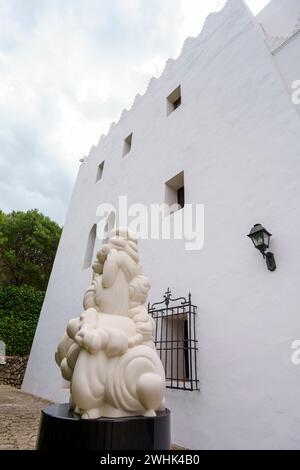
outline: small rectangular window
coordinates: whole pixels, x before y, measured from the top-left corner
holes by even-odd
[[[127,136],[128,137],[124,140],[123,151],[123,157],[127,155],[130,151],[132,146],[132,139],[133,133],[132,133]]]
[[[182,100],[181,99],[181,86],[179,85],[176,89],[172,91],[172,92],[167,98],[167,115],[168,115],[178,108],[181,104]]]
[[[103,175],[104,165],[104,161],[98,166],[96,178],[96,182],[100,180],[101,179]]]
[[[184,188],[184,186],[183,186],[177,190],[177,202],[180,207],[183,208],[185,203]]]
[[[173,102],[174,110],[178,108],[181,104],[181,95],[178,99]]]
[[[184,171],[182,171],[169,180],[165,184],[165,202],[170,208],[170,212],[172,213],[183,208],[185,204],[185,199],[184,176]]]

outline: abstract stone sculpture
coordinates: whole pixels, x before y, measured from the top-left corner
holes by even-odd
[[[154,323],[145,306],[150,284],[140,264],[136,236],[126,229],[115,229],[111,233],[108,243],[102,246],[93,265],[93,282],[84,295],[84,311],[79,317],[69,321],[66,333],[59,345],[56,354],[56,361],[60,367],[63,378],[70,382],[71,399],[69,404],[82,418],[91,419],[106,417],[116,418],[131,416],[155,416],[157,411],[165,411],[165,376],[163,367],[153,343]]]

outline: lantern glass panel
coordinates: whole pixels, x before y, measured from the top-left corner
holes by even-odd
[[[252,239],[256,247],[261,247],[264,243],[264,237],[262,232],[257,232],[259,233],[253,234]]]
[[[264,232],[264,244],[268,249],[270,240],[270,235],[266,232]]]

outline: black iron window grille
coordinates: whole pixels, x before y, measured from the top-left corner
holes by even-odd
[[[156,324],[155,343],[158,353],[165,369],[167,388],[188,390],[189,391],[199,390],[199,382],[197,376],[197,362],[198,342],[196,338],[196,318],[197,307],[192,304],[191,295],[189,292],[188,299],[181,297],[173,299],[169,288],[163,296],[165,300],[148,305],[149,314],[151,314]]]

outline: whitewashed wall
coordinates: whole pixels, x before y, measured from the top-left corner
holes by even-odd
[[[299,0],[271,0],[257,16],[257,21],[262,24],[265,32],[272,37],[289,37],[293,32],[298,21],[300,21],[300,4]]]
[[[272,0],[267,5],[256,17],[257,21],[261,26],[265,34],[265,39],[274,57],[274,61],[279,72],[286,86],[287,92],[291,100],[296,93],[297,103],[293,100],[295,106],[298,113],[300,113],[300,106],[299,102],[300,98],[299,83],[296,90],[293,86],[295,81],[300,82],[300,0]]]
[[[205,248],[198,252],[186,252],[182,241],[141,241],[142,264],[152,283],[151,301],[159,300],[168,285],[176,295],[186,295],[190,290],[198,307],[199,371],[201,391],[193,393],[173,390],[168,392],[168,405],[172,411],[173,442],[196,449],[300,448],[300,367],[291,365],[291,342],[300,337],[300,307],[299,284],[300,275],[299,216],[300,181],[300,122],[273,59],[253,18],[242,2],[230,0],[221,13],[210,15],[200,37],[187,40],[179,60],[168,62],[162,78],[151,81],[146,95],[137,97],[133,106],[100,142],[80,169],[38,327],[23,386],[25,391],[54,400],[65,400],[65,392],[60,390],[60,375],[53,358],[56,347],[68,319],[81,313],[82,295],[90,280],[91,270],[81,270],[89,230],[96,221],[95,211],[100,202],[116,203],[118,195],[128,195],[129,203],[140,202],[147,204],[164,201],[164,183],[181,171],[185,172],[186,203],[205,203]],[[262,258],[246,236],[253,224],[261,221],[273,234],[272,247],[279,268],[273,273],[268,272]],[[166,96],[180,84],[182,88],[182,106],[166,118]],[[133,131],[132,151],[122,160],[123,139]],[[105,159],[103,179],[95,184],[97,167]]]
[[[291,99],[297,99],[297,102],[293,101],[298,112],[300,114],[300,69],[300,31],[290,39],[284,46],[277,50],[274,54],[274,59],[280,73],[286,85],[287,91]],[[298,81],[297,88],[293,87],[293,84]]]

